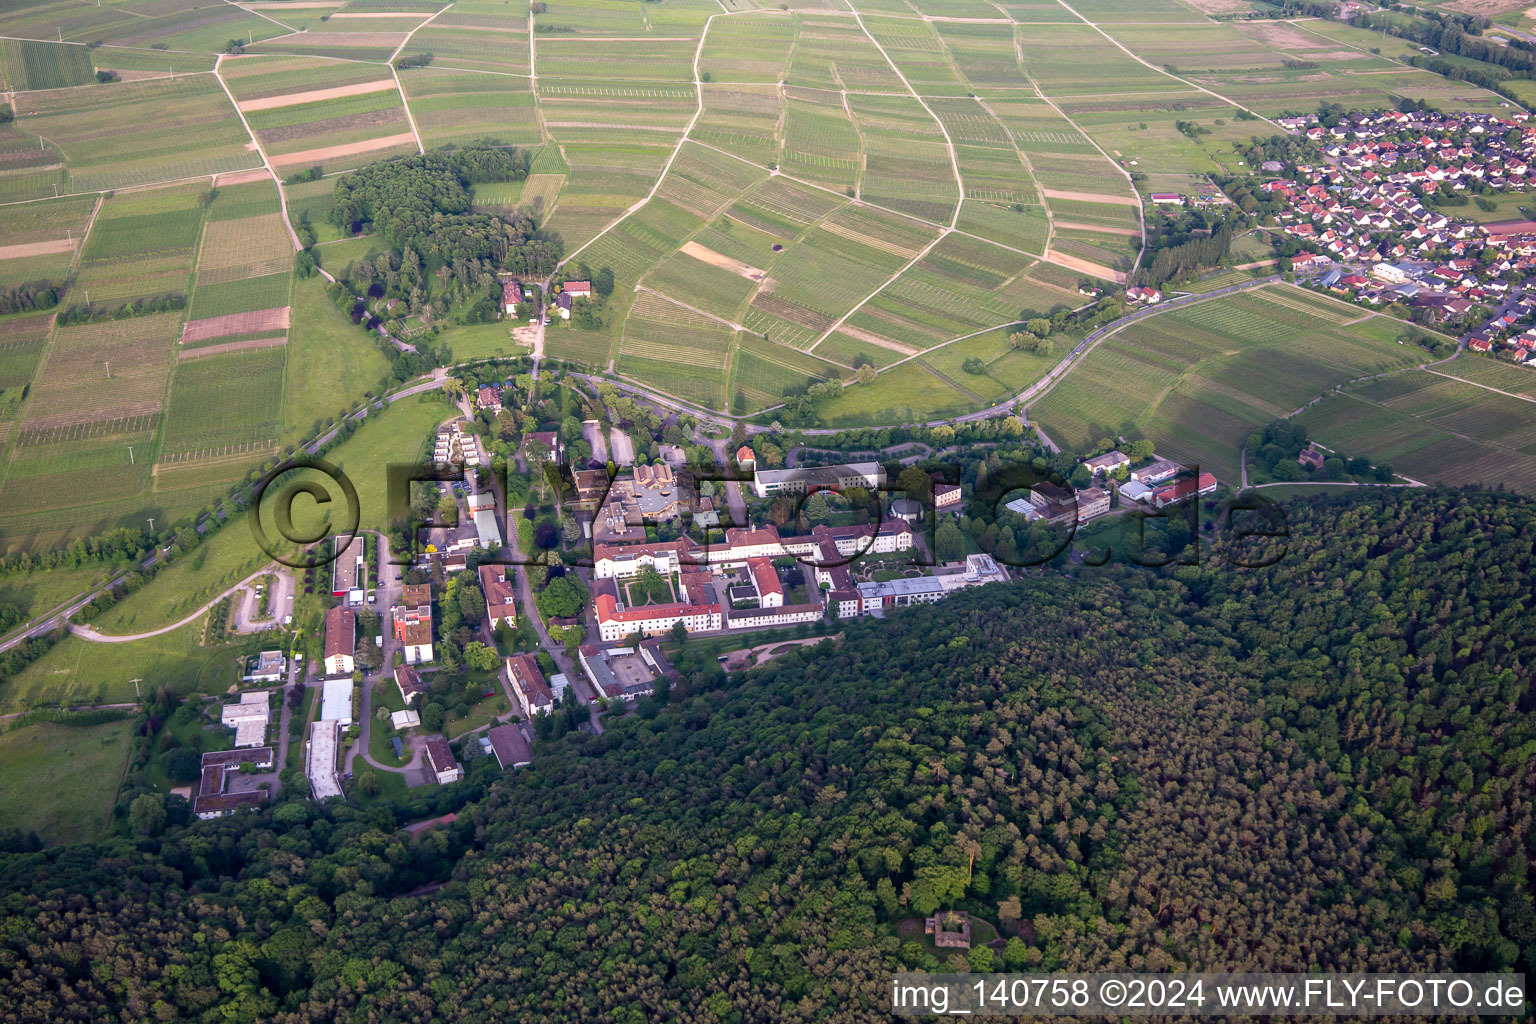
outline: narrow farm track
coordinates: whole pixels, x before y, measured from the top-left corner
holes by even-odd
[[[747,13],[762,13],[753,11],[724,12],[720,14],[711,15],[705,22],[692,61],[693,84],[696,96],[696,109],[646,196],[630,206],[589,240],[563,258],[557,265],[557,270],[565,265],[648,203],[657,193],[704,111],[703,82],[700,76],[699,64],[711,25],[718,18]]]
[[[216,58],[213,73],[215,79],[223,90],[267,171],[272,177],[277,189],[283,224],[296,252],[304,248],[292,224],[288,211],[282,180],[274,168],[264,148],[261,144],[220,72],[225,55],[221,54]]]
[[[452,7],[450,2],[410,31],[391,55],[388,63],[398,91],[419,152],[424,154],[425,150],[417,125],[399,75],[396,63],[401,53],[418,31],[425,27]]]
[[[852,10],[853,17],[866,37],[876,48],[913,98],[920,104],[942,133],[957,188],[957,194],[953,212],[949,223],[941,229],[938,235],[918,252],[910,261],[873,291],[838,318],[806,351],[813,352],[829,337],[837,332],[847,320],[919,262],[952,231],[956,230],[964,199],[964,186],[953,141],[946,127],[907,79],[879,41],[869,32],[857,10]],[[844,100],[846,109],[846,94]]]

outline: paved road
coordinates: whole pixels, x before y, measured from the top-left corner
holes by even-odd
[[[1004,402],[954,419],[929,421],[919,425],[931,427],[1013,414],[1018,407],[1044,395],[1100,342],[1129,324],[1166,311],[1279,281],[1279,274],[1264,278],[1243,282],[1204,294],[1183,296],[1135,311],[1089,334],[1042,379]],[[572,372],[571,376],[594,387],[604,381],[657,407],[689,414],[700,420],[728,429],[738,422],[730,417],[660,393],[632,381]],[[0,644],[0,651],[55,629],[103,590],[105,585],[94,588],[63,609],[26,625],[21,633]],[[440,388],[452,368],[438,368],[427,377],[382,397],[375,402],[391,403]],[[119,642],[160,633],[182,625],[222,598],[221,594],[192,616],[162,630],[116,638],[84,631],[81,635],[106,642]],[[336,427],[304,446],[311,454],[337,436]],[[841,431],[829,427],[801,431],[808,436],[832,435]],[[749,436],[770,431],[769,427],[746,423],[745,428]],[[376,403],[368,403],[351,418],[362,421]],[[541,345],[536,347],[533,374],[538,377]],[[239,505],[250,498],[249,489],[236,494],[235,501]],[[143,568],[151,568],[159,558],[158,554],[144,561]],[[1042,441],[1054,450],[1054,444],[1041,432]],[[197,526],[200,532],[206,528],[206,520]]]
[[[70,632],[96,642],[111,643],[122,643],[145,639],[171,632],[194,621],[231,593],[249,585],[261,576],[270,571],[270,567],[263,567],[200,606],[196,610],[179,620],[168,625],[153,630],[132,634],[104,634],[97,631],[89,625],[69,625]]]

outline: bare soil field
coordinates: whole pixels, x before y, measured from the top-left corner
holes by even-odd
[[[765,270],[751,266],[710,249],[694,241],[689,241],[680,248],[682,253],[707,264],[730,272],[753,281],[761,281],[765,276]]]
[[[396,89],[393,78],[282,95],[263,97],[245,101],[239,104],[241,112],[250,112],[366,94]]]
[[[274,167],[287,167],[299,165],[322,163],[340,158],[356,156],[397,146],[417,144],[414,133],[408,132],[347,144],[309,150],[273,157],[269,160]]]
[[[1120,235],[1127,237],[1140,237],[1140,232],[1135,229],[1076,223],[1067,221],[1054,221],[1055,227],[1059,229],[1076,230],[1083,230],[1109,234]]]
[[[1110,195],[1067,190],[1041,189],[1042,194],[1046,197],[1065,200],[1131,206],[1138,206],[1139,202],[1135,198],[1119,195]]]
[[[69,252],[73,250],[78,239],[57,239],[53,240],[8,246],[0,246],[0,260],[41,256]]]
[[[866,343],[905,355],[914,355],[922,350],[884,337],[844,323],[840,329],[842,333]]]
[[[223,336],[273,330],[288,330],[290,307],[284,306],[269,309],[190,321],[183,325],[181,344]]]
[[[1050,250],[1046,255],[1050,261],[1073,270],[1081,271],[1107,280],[1111,280],[1117,283],[1124,283],[1126,278],[1125,274],[1107,267],[1054,250]]]

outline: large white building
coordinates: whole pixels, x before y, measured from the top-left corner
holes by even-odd
[[[223,706],[221,710],[221,720],[224,725],[234,728],[236,732],[235,748],[253,748],[263,746],[270,717],[270,690],[243,692],[239,703]]]
[[[823,489],[842,491],[857,487],[871,489],[878,487],[884,481],[884,471],[878,462],[778,470],[760,470],[754,462],[754,490],[758,497],[766,497],[773,494],[801,494]]]
[[[618,642],[637,632],[646,637],[668,632],[680,621],[690,633],[717,631],[723,626],[722,606],[716,598],[708,571],[682,574],[679,579],[680,601],[668,604],[626,608],[619,597],[619,590],[611,583],[600,589],[594,599],[600,638],[603,642]]]

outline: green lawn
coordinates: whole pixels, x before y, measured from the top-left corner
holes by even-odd
[[[260,567],[267,560],[243,518],[230,523],[194,551],[166,568],[152,582],[91,622],[103,632],[122,634],[150,630],[175,622]],[[434,427],[453,413],[451,407],[435,393],[425,401],[415,397],[404,399],[369,417],[352,437],[325,456],[328,460],[349,474],[357,491],[362,528],[378,528],[385,520],[386,475],[384,467],[390,463],[412,461],[418,456]],[[306,528],[302,513],[309,502],[302,498],[294,503],[296,526]]]
[[[27,618],[39,615],[63,603],[107,577],[107,571],[99,564],[76,569],[39,570],[30,572],[13,572],[0,575],[0,607],[16,607]]]
[[[463,719],[451,719],[445,722],[444,733],[451,741],[481,726],[491,723],[498,717],[507,713],[511,708],[510,702],[503,692],[498,692],[491,697],[484,698],[470,708],[469,712]]]
[[[317,276],[295,281],[292,293],[291,327],[287,349],[287,367],[284,416],[284,443],[291,443],[312,437],[318,422],[338,414],[379,383],[390,367],[387,359],[363,331],[355,325],[325,296],[323,279]]]
[[[398,767],[407,763],[410,757],[396,758],[389,738],[394,735],[403,735],[392,728],[388,720],[381,721],[375,717],[369,727],[369,756],[381,764]],[[374,685],[371,702],[375,715],[380,707],[386,708],[392,712],[403,710],[404,704],[398,688],[391,678],[383,678]]]
[[[239,682],[241,656],[258,651],[271,638],[258,636],[241,644],[214,648],[201,647],[201,620],[164,634],[134,642],[111,644],[90,641],[73,635],[65,637],[50,651],[0,688],[0,710],[10,711],[68,701],[76,703],[111,703],[136,700],[137,694],[164,684],[181,693],[198,692],[220,694]],[[133,680],[139,680],[137,691]]]
[[[80,842],[101,837],[131,749],[132,719],[88,727],[76,727],[43,722],[0,734],[0,823],[33,830],[49,842]]]
[[[498,356],[513,356],[526,353],[530,350],[512,341],[509,329],[527,321],[503,321],[489,323],[457,326],[445,330],[439,335],[438,343],[449,345],[455,363]]]

